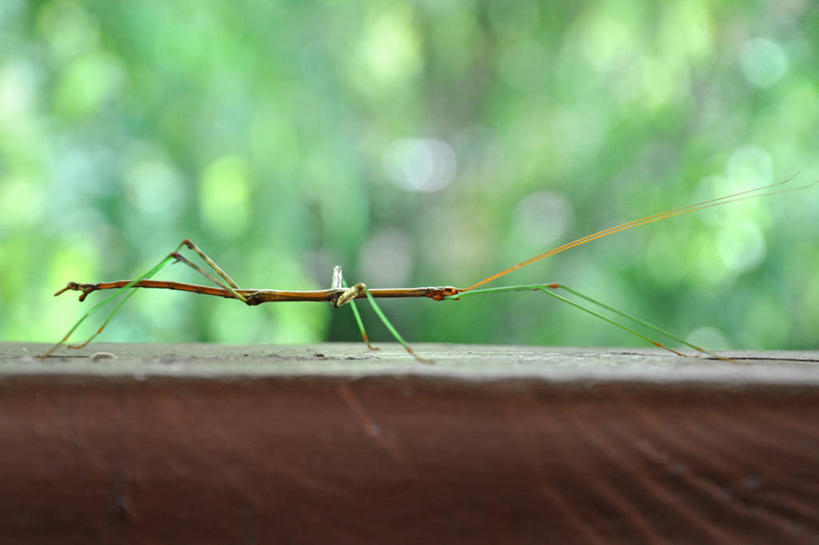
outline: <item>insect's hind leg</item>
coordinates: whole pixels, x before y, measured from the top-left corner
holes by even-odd
[[[234,298],[247,304],[247,297],[238,292],[239,286],[211,259],[196,245],[189,239],[184,239],[175,250],[169,253],[167,257],[172,258],[177,262],[184,264],[226,291]],[[69,282],[66,286],[55,293],[55,297],[69,290],[84,292],[80,295],[80,302],[84,301],[88,294],[99,289],[112,289],[108,287],[103,288],[99,285],[109,283],[89,284],[82,284],[75,282]],[[181,255],[180,251],[185,245],[199,255],[206,264],[224,280],[224,282],[219,280],[198,265]],[[151,277],[140,277],[118,288],[118,291],[127,287],[139,287],[138,282]]]
[[[122,287],[118,289],[111,295],[99,302],[90,309],[73,325],[62,339],[39,357],[43,358],[48,357],[67,341],[77,328],[89,317],[105,305],[118,297],[127,290],[131,288],[138,282],[152,277],[168,264],[177,259],[176,255],[185,243],[181,243],[176,250],[170,253],[155,266],[144,274],[138,277]],[[80,349],[90,343],[94,338],[100,334],[114,316],[124,304],[136,291],[131,289],[116,305],[112,311],[104,321],[100,328],[83,343],[74,345],[67,345],[68,348]],[[59,295],[68,288],[59,291],[54,295]]]
[[[220,281],[203,269],[180,254],[178,250],[170,254],[179,262],[185,264],[230,293],[235,298],[247,304],[247,298],[237,291],[240,288],[228,277],[226,273],[191,242],[187,238],[182,244],[190,243],[189,248],[194,249],[211,268],[226,280],[227,284]]]
[[[136,292],[132,289],[138,282],[152,277],[168,264],[174,262],[180,262],[190,267],[229,292],[236,298],[247,303],[246,298],[236,291],[238,287],[223,270],[189,239],[185,239],[171,252],[153,268],[144,274],[134,279],[115,291],[112,295],[104,299],[92,307],[78,320],[61,340],[40,356],[48,357],[69,339],[75,330],[90,316],[107,304],[129,290],[106,318],[100,328],[84,342],[79,344],[66,345],[67,348],[78,349],[85,347],[97,336],[102,332],[107,325],[125,303]],[[179,253],[185,245],[196,253],[228,284],[221,282]],[[76,289],[71,282],[65,287],[54,294],[58,295],[69,289]],[[83,293],[80,299],[82,301],[88,292],[82,289]]]
[[[239,290],[239,287],[227,274],[224,270],[220,267],[195,244],[189,239],[184,239],[177,250],[178,251],[184,245],[193,251],[213,270],[231,287],[235,290]],[[213,281],[222,286],[222,284],[214,279],[209,275],[194,265],[195,269]]]

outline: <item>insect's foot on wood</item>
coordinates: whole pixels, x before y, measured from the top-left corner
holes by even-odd
[[[373,351],[377,351],[380,350],[380,347],[372,345],[366,333],[367,332],[362,331],[362,339],[365,344],[369,350]]]
[[[434,365],[434,360],[423,358],[418,355],[411,347],[405,345],[405,348],[409,354],[413,356],[418,362],[428,365]]]

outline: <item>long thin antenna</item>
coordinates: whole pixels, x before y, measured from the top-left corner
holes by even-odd
[[[599,231],[564,244],[530,258],[480,281],[466,288],[459,290],[462,294],[530,264],[575,247],[628,229],[669,218],[746,199],[772,195],[790,191],[805,189],[819,182],[815,182],[802,186],[761,194],[752,194],[778,187],[791,181],[797,175],[795,174],[787,179],[776,183],[689,205],[654,214]]]

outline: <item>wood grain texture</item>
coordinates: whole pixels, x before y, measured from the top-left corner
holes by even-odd
[[[720,362],[688,361],[655,353],[535,348],[418,345],[419,352],[436,354],[437,365],[427,369],[387,346],[385,355],[367,354],[359,346],[252,347],[99,345],[85,354],[103,350],[120,356],[114,360],[58,359],[41,362],[27,357],[41,347],[5,343],[0,348],[0,543],[649,543],[819,543],[819,364],[814,353],[754,354],[754,363],[740,368]]]

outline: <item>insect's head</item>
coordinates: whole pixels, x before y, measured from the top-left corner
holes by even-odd
[[[444,286],[436,289],[432,297],[435,301],[440,301],[446,298],[458,295],[462,291],[458,288],[451,286]]]

